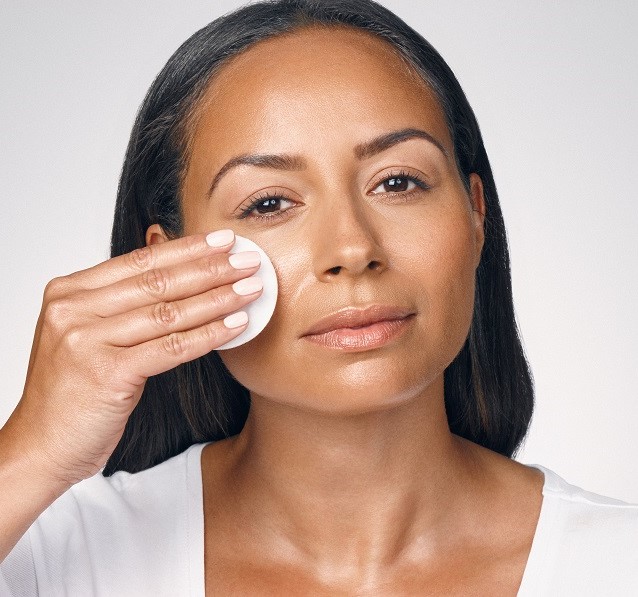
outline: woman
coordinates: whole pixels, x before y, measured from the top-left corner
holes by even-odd
[[[510,459],[524,437],[532,411],[533,386],[514,323],[505,232],[493,178],[476,120],[452,72],[427,42],[388,11],[367,0],[316,3],[298,0],[255,4],[209,24],[178,49],[151,87],[134,127],[122,175],[113,230],[112,260],[51,282],[46,290],[22,400],[1,432],[0,587],[8,594],[370,594],[616,594],[638,589],[638,508],[576,489],[545,468],[524,466]],[[260,295],[259,262],[253,252],[229,254],[236,234],[252,239],[268,253],[278,274],[279,297],[273,319],[257,338],[232,350],[215,350],[247,329],[243,309]]]

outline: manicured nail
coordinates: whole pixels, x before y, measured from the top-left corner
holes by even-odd
[[[232,286],[234,292],[240,295],[249,295],[259,291],[263,288],[263,283],[262,279],[256,276],[251,276],[251,277],[242,279],[236,282]]]
[[[228,229],[221,230],[209,233],[206,237],[206,241],[209,246],[218,248],[223,247],[231,243],[234,238],[234,233],[232,229]]]
[[[224,325],[228,328],[236,328],[245,325],[248,321],[248,314],[244,311],[240,311],[227,316],[223,321]]]
[[[236,269],[247,269],[261,264],[261,255],[256,251],[246,251],[244,252],[234,253],[229,256],[229,264]]]

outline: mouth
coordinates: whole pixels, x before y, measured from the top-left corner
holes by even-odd
[[[363,309],[347,308],[322,319],[301,337],[311,342],[328,348],[349,351],[367,350],[381,347],[403,334],[412,324],[415,314],[412,310],[400,307],[383,305],[376,305]]]

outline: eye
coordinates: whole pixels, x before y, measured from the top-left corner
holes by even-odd
[[[387,193],[388,194],[401,193],[409,193],[417,189],[427,189],[430,187],[416,175],[407,174],[403,171],[398,173],[389,175],[382,179],[370,193],[375,194]]]
[[[242,219],[248,218],[253,219],[272,220],[281,217],[292,207],[294,207],[294,202],[288,199],[282,195],[277,193],[263,193],[250,202],[248,206],[244,208],[240,208],[240,213],[239,218]],[[282,203],[290,205],[282,210]]]

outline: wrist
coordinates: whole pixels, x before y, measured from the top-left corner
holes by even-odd
[[[0,430],[0,480],[0,486],[6,487],[4,481],[12,485],[17,483],[37,508],[40,503],[48,505],[72,486],[46,459],[46,454],[30,441],[14,418],[10,418]]]

